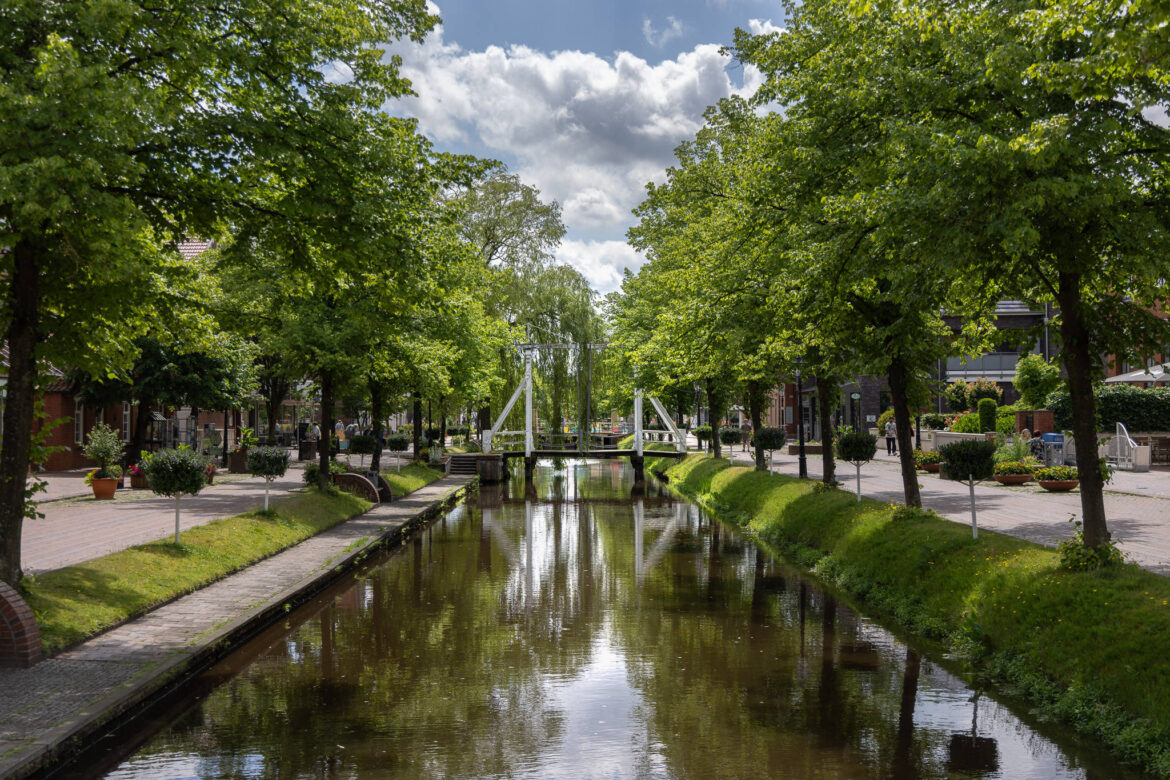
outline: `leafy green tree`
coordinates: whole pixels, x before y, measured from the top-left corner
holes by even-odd
[[[0,253],[0,323],[9,352],[5,434],[0,450],[0,580],[19,583],[21,527],[38,361],[81,368],[96,375],[134,360],[130,344],[143,324],[165,316],[188,271],[186,262],[164,247],[188,234],[214,235],[225,219],[242,225],[260,210],[284,219],[291,213],[284,206],[321,212],[340,223],[350,223],[348,206],[322,198],[286,200],[298,184],[331,182],[334,169],[370,158],[379,143],[341,145],[337,140],[410,86],[398,73],[398,59],[384,56],[382,44],[405,36],[418,40],[436,23],[422,0],[364,1],[291,5],[274,14],[269,4],[247,0],[229,5],[195,2],[150,7],[119,1],[96,10],[79,0],[51,3],[35,0],[14,7],[0,19],[0,56],[5,62],[4,90],[0,96],[0,146],[6,153],[0,184],[0,218],[5,228],[5,252]],[[346,64],[347,79],[330,77],[340,62]]]
[[[1032,409],[1039,409],[1043,407],[1048,396],[1060,386],[1061,380],[1058,366],[1048,362],[1041,355],[1030,353],[1021,356],[1017,363],[1013,384],[1020,393],[1022,402]]]
[[[180,523],[180,499],[183,494],[195,495],[206,485],[208,462],[204,457],[185,446],[174,449],[169,449],[147,454],[142,463],[142,467],[149,481],[152,491],[160,495],[174,498],[175,517],[174,544],[179,545]]]
[[[288,451],[281,447],[269,446],[249,448],[247,456],[248,471],[253,475],[265,477],[265,485],[264,512],[269,511],[269,489],[271,480],[276,477],[283,477],[288,468],[290,457]]]

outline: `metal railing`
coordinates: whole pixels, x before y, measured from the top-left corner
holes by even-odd
[[[1138,446],[1129,434],[1124,424],[1117,422],[1116,427],[1116,432],[1114,437],[1110,439],[1107,445],[1107,457],[1108,461],[1119,468],[1133,470],[1135,465],[1135,455]]]

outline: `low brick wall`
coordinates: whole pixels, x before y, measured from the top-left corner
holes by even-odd
[[[0,667],[30,667],[42,659],[41,638],[38,625],[32,611],[20,595],[6,583],[0,582]]]

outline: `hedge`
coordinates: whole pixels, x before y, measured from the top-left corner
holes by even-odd
[[[1095,388],[1097,430],[1105,432],[1114,432],[1119,421],[1131,432],[1170,432],[1170,388],[1160,387],[1149,389],[1126,385],[1105,385]],[[1058,429],[1067,430],[1072,428],[1071,402],[1067,390],[1057,390],[1047,397],[1045,405],[1054,412],[1054,423]]]

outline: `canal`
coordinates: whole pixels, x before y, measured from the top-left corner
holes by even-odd
[[[404,545],[382,557],[203,674],[171,700],[64,772],[67,777],[154,778],[480,777],[893,778],[943,777],[1098,778],[1129,776],[1100,756],[1082,752],[1061,736],[1026,723],[987,694],[982,694],[733,531],[653,482],[636,491],[629,468],[620,462],[543,462],[533,479],[484,488]]]

